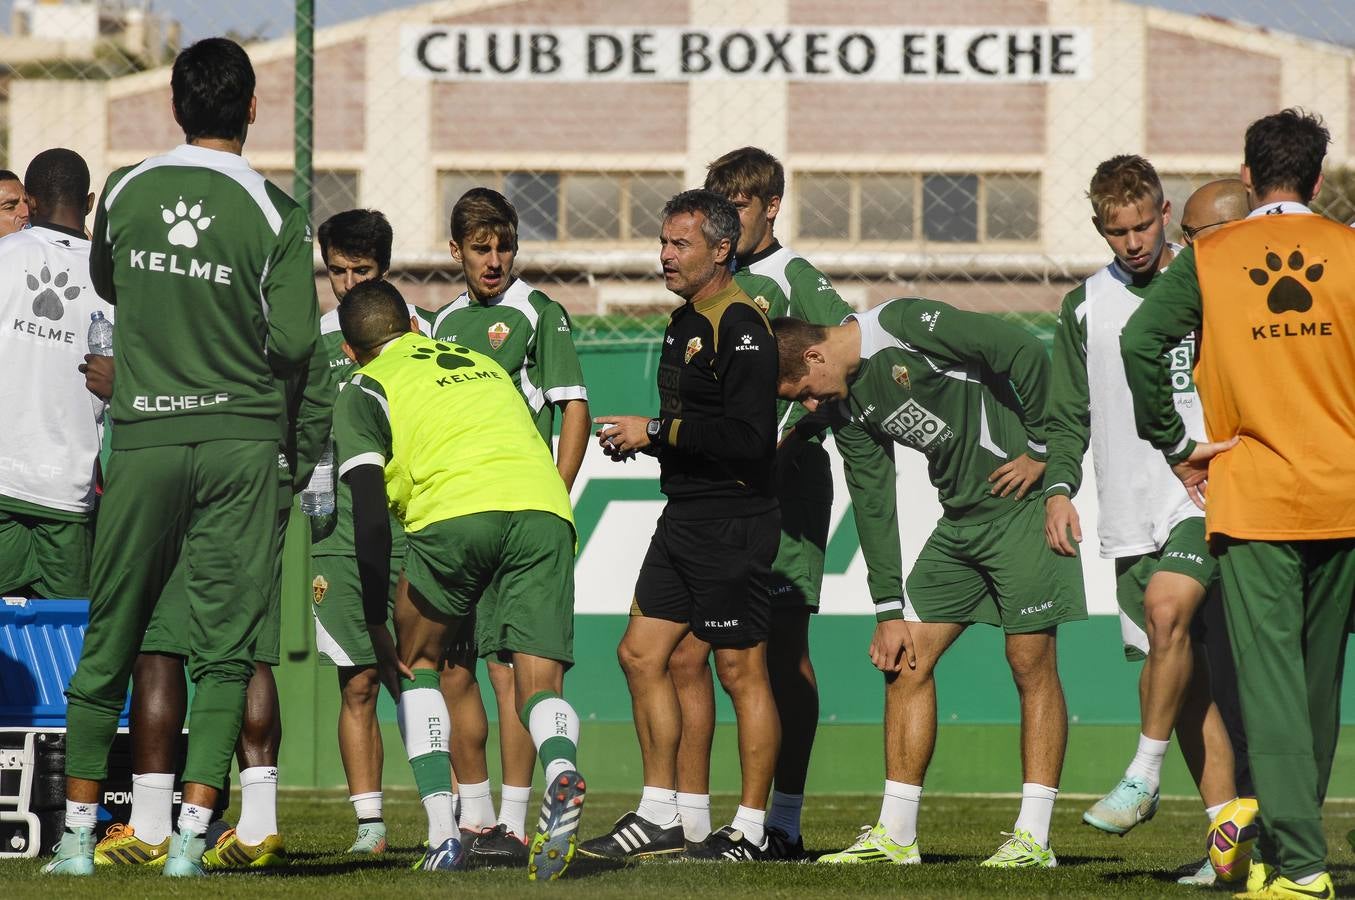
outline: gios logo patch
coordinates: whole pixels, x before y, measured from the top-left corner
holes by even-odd
[[[698,337],[693,337],[687,343],[684,355],[684,364],[688,364],[695,355],[700,352],[703,346],[701,339]]]
[[[329,583],[323,575],[316,575],[313,580],[312,585],[312,590],[313,602],[317,605],[322,603],[329,587]]]
[[[511,328],[506,323],[499,321],[490,326],[487,332],[488,341],[491,348],[495,350],[499,349],[509,336],[511,332]]]

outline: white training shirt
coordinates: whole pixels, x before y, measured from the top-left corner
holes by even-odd
[[[1083,304],[1075,311],[1085,326],[1092,455],[1097,487],[1100,554],[1103,558],[1117,558],[1156,552],[1163,547],[1173,527],[1188,517],[1205,515],[1192,501],[1159,450],[1137,435],[1132,401],[1120,349],[1120,336],[1126,323],[1143,300],[1128,289],[1129,275],[1114,261],[1087,279]],[[1202,408],[1192,377],[1195,349],[1193,337],[1172,351],[1172,374],[1176,407],[1191,439],[1206,440]]]
[[[38,225],[0,239],[0,355],[10,376],[0,381],[0,421],[5,422],[0,443],[0,495],[64,512],[85,514],[94,508],[95,463],[101,446],[106,405],[86,389],[84,376],[77,370],[86,352],[91,313],[101,310],[111,322],[114,309],[94,292],[89,275],[90,242],[65,231]]]

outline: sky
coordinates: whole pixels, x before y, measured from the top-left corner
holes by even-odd
[[[1345,0],[1154,0],[1129,0],[1140,5],[1150,5],[1189,13],[1213,15],[1355,47],[1355,5]],[[182,23],[186,39],[193,39],[232,30],[247,35],[275,37],[290,33],[293,28],[292,4],[269,0],[234,0],[230,3],[221,3],[216,0],[153,0],[153,8],[178,19]],[[316,0],[318,26],[330,25],[394,8],[416,4],[416,0]],[[7,29],[12,0],[0,0],[4,25]]]

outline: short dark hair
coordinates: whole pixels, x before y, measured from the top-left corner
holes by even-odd
[[[497,236],[502,248],[516,251],[519,220],[515,207],[503,194],[486,187],[477,187],[469,190],[459,198],[453,208],[449,224],[451,237],[459,246],[468,238],[473,239],[486,232]]]
[[[5,169],[0,169],[0,182],[7,181],[22,181],[21,177],[12,171]]]
[[[193,44],[179,53],[174,62],[171,77],[173,111],[188,140],[203,138],[234,139],[243,138],[248,124],[249,107],[255,91],[255,74],[248,55],[240,45],[226,38],[207,38]]]
[[[774,197],[784,196],[785,179],[783,166],[773,155],[759,148],[748,146],[728,152],[708,165],[704,187],[708,190],[731,199],[742,195],[768,202]]]
[[[700,213],[703,217],[701,229],[708,245],[713,247],[723,240],[729,240],[732,254],[738,243],[741,226],[737,211],[729,199],[704,188],[698,188],[681,192],[670,199],[662,209],[661,220],[666,221],[676,215]]]
[[[1253,195],[1258,197],[1277,190],[1292,190],[1308,201],[1313,197],[1331,137],[1320,116],[1308,113],[1298,108],[1287,108],[1278,113],[1257,120],[1250,125],[1245,134],[1244,161],[1250,172]]]
[[[410,331],[410,318],[406,302],[398,290],[386,280],[373,280],[360,283],[347,292],[338,307],[340,327],[346,342],[357,351],[365,352]]]
[[[378,210],[366,209],[352,209],[338,213],[324,221],[318,228],[317,235],[323,259],[328,263],[331,247],[352,259],[364,257],[374,259],[382,276],[389,270],[393,237],[392,227],[384,215]]]
[[[778,384],[788,384],[798,381],[808,373],[808,366],[804,359],[805,352],[812,346],[822,343],[827,337],[827,331],[825,327],[791,316],[776,317],[771,323],[777,344],[779,363]]]
[[[25,173],[24,190],[37,200],[40,210],[49,210],[61,206],[79,207],[83,213],[90,188],[90,172],[84,159],[77,152],[64,148],[51,148],[36,155],[30,163]]]

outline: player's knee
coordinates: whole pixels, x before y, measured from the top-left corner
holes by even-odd
[[[729,695],[736,696],[763,688],[768,688],[768,680],[766,668],[761,659],[750,653],[721,653],[716,655],[716,672],[722,686]]]
[[[1007,659],[1013,678],[1019,688],[1036,687],[1045,683],[1058,681],[1057,660],[1053,645],[1051,641],[1047,647],[1029,647],[1018,649],[1008,648]]]
[[[1169,602],[1162,602],[1147,606],[1145,610],[1147,630],[1152,645],[1156,647],[1177,646],[1188,643],[1190,619],[1182,605]]]
[[[628,680],[658,675],[660,671],[662,662],[652,651],[648,651],[633,641],[624,638],[617,648],[618,662]]]
[[[674,653],[669,662],[669,667],[675,682],[679,686],[692,683],[709,677],[709,651],[705,649],[706,645],[690,645],[684,641]],[[701,650],[694,649],[694,646],[699,646]]]
[[[341,692],[343,705],[352,710],[366,709],[375,706],[379,695],[380,681],[377,669],[373,667],[364,667],[355,671],[344,684]]]

